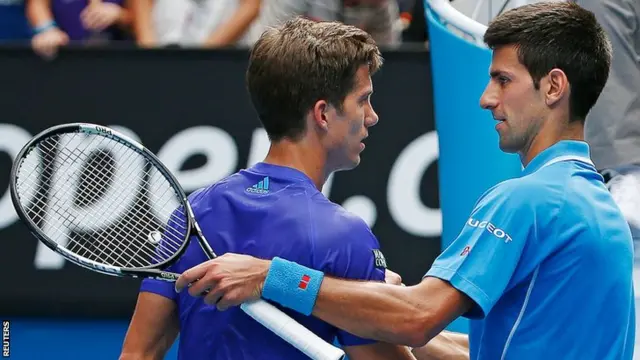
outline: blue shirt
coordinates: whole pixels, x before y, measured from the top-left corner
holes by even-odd
[[[363,220],[328,200],[306,175],[294,169],[261,163],[244,170],[190,195],[193,211],[205,237],[218,255],[229,252],[245,254],[268,259],[278,256],[335,276],[356,279],[384,281],[384,269],[380,263],[379,243]],[[179,359],[308,359],[305,355],[248,316],[238,306],[221,312],[203,303],[202,298],[191,297],[186,290],[176,295],[173,283],[144,279],[140,290],[162,295],[176,302],[180,321]],[[313,317],[308,317],[276,305],[286,313],[328,342],[333,342],[336,337],[343,346],[360,345],[373,342],[355,337]],[[208,259],[196,241],[192,241],[183,256],[169,269],[180,273]]]
[[[4,1],[0,1],[0,42],[10,41],[10,42],[27,40],[31,38],[32,33],[25,15],[25,7],[24,0],[6,0]]]
[[[120,40],[124,39],[124,31],[120,29],[118,25],[113,25],[102,31],[96,32],[86,29],[82,23],[81,18],[81,13],[89,4],[89,0],[51,0],[50,6],[54,18],[60,29],[66,33],[72,41],[87,40]],[[101,0],[106,3],[112,3],[124,8],[124,0]]]
[[[590,160],[588,144],[577,141],[561,141],[537,155],[525,168],[521,177],[503,182],[490,189],[480,198],[459,235],[434,263],[427,275],[441,278],[469,296],[476,304],[466,316],[471,319],[469,333],[471,360],[515,359],[612,360],[632,360],[635,332],[634,296],[632,279],[633,249],[629,227]]]

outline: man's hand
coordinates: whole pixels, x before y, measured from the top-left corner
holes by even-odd
[[[221,311],[248,301],[259,299],[261,295],[263,286],[270,266],[270,261],[258,259],[250,256],[229,253],[198,265],[184,272],[175,283],[176,291],[181,292],[186,286],[190,295],[195,297],[204,295],[204,303],[215,306]]]
[[[50,59],[54,57],[57,53],[58,47],[69,44],[69,38],[67,34],[56,27],[53,27],[36,35],[32,39],[32,46],[35,52],[44,57]]]
[[[400,285],[405,285],[403,284],[402,283],[402,279],[400,275],[386,268],[385,273],[385,281],[387,284]]]
[[[116,4],[97,1],[93,1],[82,11],[80,17],[84,27],[90,30],[101,31],[118,22],[124,12],[123,8]]]

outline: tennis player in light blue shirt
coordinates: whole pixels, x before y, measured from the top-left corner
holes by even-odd
[[[304,314],[309,314],[359,337],[412,346],[418,359],[459,358],[461,349],[472,360],[629,360],[633,359],[635,328],[634,299],[632,279],[633,247],[630,229],[590,159],[589,146],[584,140],[584,120],[606,83],[612,58],[610,41],[593,14],[572,2],[539,2],[504,12],[492,21],[484,36],[485,43],[493,50],[489,81],[479,103],[495,118],[500,150],[519,155],[524,169],[520,177],[505,181],[486,191],[476,203],[458,236],[435,261],[419,284],[405,287],[379,283],[339,279],[284,259],[263,260],[244,255],[228,254],[185,271],[175,285],[179,291],[195,280],[194,286],[211,289],[207,301],[222,309],[256,298],[257,289],[262,289],[262,297]],[[471,319],[470,335],[454,337],[443,330],[459,316]],[[308,277],[311,285],[304,292],[295,287],[302,276]],[[237,285],[221,287],[222,282]]]
[[[628,228],[589,158],[589,149],[587,143],[576,141],[561,141],[536,156],[525,168],[522,177],[504,182],[487,191],[479,200],[457,239],[438,258],[426,275],[442,279],[469,296],[476,303],[465,316],[476,320],[470,322],[470,354],[472,359],[541,359],[547,354],[562,354],[562,359],[630,359],[634,332],[631,320],[634,316],[633,293],[629,275],[632,271],[632,246]],[[548,327],[549,319],[557,326]]]

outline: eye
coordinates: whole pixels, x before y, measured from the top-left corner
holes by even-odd
[[[497,80],[500,85],[505,85],[511,80],[507,77],[502,75],[497,77]]]

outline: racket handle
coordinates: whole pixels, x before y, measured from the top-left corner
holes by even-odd
[[[328,343],[299,323],[277,308],[263,300],[256,300],[258,301],[243,303],[241,306],[242,310],[257,321],[270,330],[314,360],[341,360],[345,358],[344,351]]]

